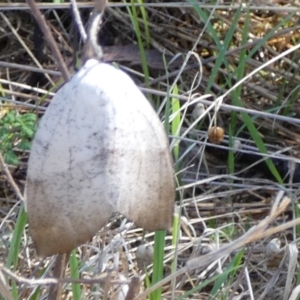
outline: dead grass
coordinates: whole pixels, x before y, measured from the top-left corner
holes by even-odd
[[[192,290],[183,299],[289,299],[292,290],[299,284],[297,263],[299,227],[285,228],[277,232],[268,231],[244,233],[267,218],[280,190],[293,201],[281,211],[278,204],[268,226],[280,226],[298,217],[297,195],[300,179],[299,158],[300,154],[299,65],[299,49],[266,67],[243,84],[239,94],[232,93],[225,97],[216,115],[217,124],[225,129],[225,139],[219,146],[207,142],[206,131],[214,115],[214,109],[181,139],[179,161],[175,163],[178,181],[178,203],[181,213],[180,237],[176,252],[171,246],[172,235],[168,234],[165,261],[165,276],[170,279],[163,286],[164,299],[176,299]],[[151,39],[151,48],[146,50],[148,66],[150,70],[150,83],[146,90],[158,109],[174,79],[181,71],[177,84],[182,105],[187,104],[187,109],[182,114],[183,123],[180,133],[181,137],[193,122],[192,115],[195,105],[191,102],[198,95],[212,95],[202,101],[205,109],[218,97],[222,95],[240,79],[235,71],[240,67],[242,50],[247,55],[258,45],[258,49],[247,59],[243,76],[288,49],[299,43],[299,14],[291,15],[299,9],[298,1],[253,1],[250,6],[247,43],[242,43],[247,10],[241,12],[231,41],[212,81],[212,76],[221,50],[190,2],[172,2],[152,1],[146,5]],[[27,9],[16,11],[13,4],[0,3],[0,65],[1,69],[0,84],[1,97],[0,119],[13,109],[20,114],[35,111],[40,117],[51,98],[47,93],[56,88],[62,78],[51,53],[40,38],[34,43],[39,34]],[[70,283],[79,282],[83,299],[117,299],[119,286],[132,282],[132,289],[140,288],[134,276],[146,277],[144,266],[138,265],[135,256],[136,248],[144,242],[142,230],[129,228],[118,219],[100,231],[93,241],[77,250],[78,267],[80,279],[70,279],[69,268],[64,281],[63,299],[72,299],[74,291]],[[57,279],[50,278],[53,259],[38,260],[26,228],[15,267],[6,263],[20,205],[16,186],[23,192],[29,151],[21,151],[16,140],[14,150],[19,158],[19,166],[7,165],[0,174],[1,226],[1,262],[0,293],[7,299],[45,299],[50,284],[57,283]],[[117,62],[131,74],[139,85],[144,86],[140,55],[127,9],[112,2],[106,12],[104,25],[100,38],[105,53],[104,60]],[[71,73],[74,66],[72,60],[78,45],[78,39],[71,25],[71,14],[64,4],[51,4],[56,10],[44,10],[58,46]],[[237,0],[216,7],[210,22],[223,44],[237,11]],[[268,151],[266,155],[261,154],[245,125],[242,112],[250,115]],[[181,68],[185,56],[192,48],[201,60],[201,80],[194,86],[199,70],[197,59],[191,58],[182,72]],[[276,182],[265,162],[265,157],[271,157],[285,183]],[[92,3],[81,3],[81,12],[86,23]],[[175,255],[177,262],[178,277],[170,278],[170,266]],[[266,35],[289,15],[288,20],[265,40]],[[240,141],[242,147],[232,150],[233,138]],[[234,158],[233,172],[229,172],[229,154]],[[167,79],[163,55],[168,63],[177,57],[169,66]],[[153,245],[153,234],[146,234],[145,241]],[[206,5],[203,9],[209,14],[215,5]],[[233,98],[238,96],[244,108],[237,106]],[[38,66],[33,57],[39,61],[43,70],[36,73]],[[207,261],[199,266],[205,253]],[[219,274],[228,274],[223,280]],[[4,14],[10,23],[2,19]],[[143,22],[139,21],[143,33]],[[160,115],[164,119],[164,108]],[[238,247],[232,247],[242,240]]]

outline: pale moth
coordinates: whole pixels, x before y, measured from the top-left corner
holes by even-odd
[[[151,231],[171,228],[175,188],[174,187],[172,160],[169,150],[168,140],[163,127],[157,115],[145,97],[127,74],[111,65],[104,63],[90,57],[76,74],[65,84],[61,87],[53,98],[39,125],[32,145],[28,168],[26,190],[26,207],[29,219],[29,230],[39,255],[43,257],[54,254],[68,252],[93,237],[100,228],[106,224],[113,212],[119,212],[139,226]]]

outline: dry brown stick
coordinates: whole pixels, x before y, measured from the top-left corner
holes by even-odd
[[[138,295],[140,289],[141,283],[140,277],[138,276],[134,276],[133,278],[132,276],[131,282],[129,286],[129,287],[125,300],[130,300],[134,299],[135,296]]]
[[[24,198],[19,188],[15,182],[13,178],[6,165],[2,155],[0,151],[0,165],[1,165],[4,172],[8,179],[8,180],[12,187],[15,193],[19,199],[20,200],[24,203]]]
[[[48,43],[48,44],[51,49],[53,55],[56,60],[58,67],[66,81],[70,78],[70,75],[60,52],[58,48],[51,32],[44,17],[41,13],[34,0],[26,0],[31,9],[31,11],[36,20],[40,27],[40,28],[44,35],[45,39]]]
[[[68,262],[70,255],[70,251],[69,253],[59,254],[56,257],[54,266],[53,275],[54,278],[58,278],[60,280],[65,277],[65,272]],[[59,300],[63,298],[61,296],[62,292],[62,284],[60,281],[58,284],[51,286],[49,292],[47,300]]]
[[[0,296],[1,294],[4,298],[4,299],[8,300],[12,300],[14,299],[11,294],[8,287],[7,286],[5,279],[2,272],[0,270]]]
[[[1,276],[1,272],[8,276],[17,282],[28,286],[39,286],[55,284],[62,283],[68,284],[72,283],[83,284],[90,284],[88,285],[97,284],[104,284],[108,279],[108,275],[109,274],[105,273],[100,274],[100,277],[92,278],[82,278],[78,279],[70,278],[64,278],[60,279],[51,277],[52,278],[44,278],[40,279],[30,278],[26,278],[18,275],[9,269],[7,268],[2,264],[0,264],[0,278]],[[131,281],[129,280],[123,279],[125,280],[119,279],[115,279],[111,280],[111,285],[129,285]]]
[[[41,13],[36,4],[34,0],[26,0],[31,9],[32,13],[40,27],[40,28],[44,35],[44,37],[47,42],[58,65],[58,67],[66,81],[71,77],[69,73],[66,65],[59,50],[51,32],[44,17]],[[55,265],[53,273],[53,276],[60,279],[64,277],[68,259],[70,254],[59,254],[56,258]],[[57,300],[61,298],[62,284],[58,284],[50,287],[48,298],[50,300]]]

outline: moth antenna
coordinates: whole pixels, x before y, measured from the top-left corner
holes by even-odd
[[[102,18],[105,6],[106,6],[106,0],[96,0],[95,3],[95,7],[90,20],[89,23],[87,31],[87,39],[84,48],[83,54],[83,58],[84,62],[89,59],[94,58],[100,60],[102,60],[103,55],[102,48],[98,43],[98,34],[100,27],[102,23]]]

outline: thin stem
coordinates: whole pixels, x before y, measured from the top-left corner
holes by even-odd
[[[31,9],[32,13],[40,27],[40,28],[44,35],[45,39],[50,47],[54,57],[58,65],[58,67],[66,81],[70,78],[70,75],[66,65],[59,50],[51,32],[44,17],[41,13],[34,0],[26,0]]]

